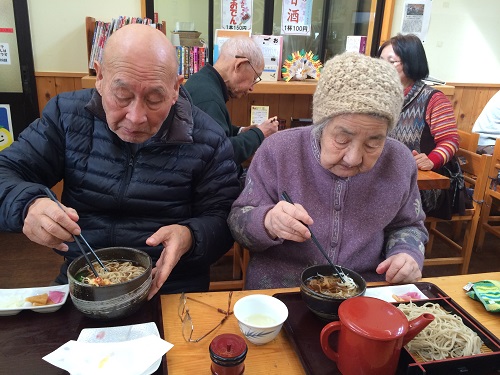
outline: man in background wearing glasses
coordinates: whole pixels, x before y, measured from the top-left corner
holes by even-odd
[[[249,37],[229,38],[222,46],[218,58],[213,67],[208,64],[197,73],[191,76],[185,84],[185,87],[191,96],[194,104],[208,114],[220,124],[233,145],[235,162],[239,167],[240,177],[243,171],[242,163],[253,155],[264,139],[278,130],[278,122],[275,116],[261,123],[245,127],[236,126],[232,124],[226,104],[230,98],[240,98],[252,91],[254,86],[261,80],[260,76],[264,68],[264,60],[262,52],[257,44]]]

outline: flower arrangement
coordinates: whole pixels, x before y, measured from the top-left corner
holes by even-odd
[[[301,51],[297,51],[288,56],[281,70],[283,79],[287,82],[291,80],[304,80],[309,78],[318,80],[323,66],[317,55],[314,55],[312,51],[306,52],[302,49]]]

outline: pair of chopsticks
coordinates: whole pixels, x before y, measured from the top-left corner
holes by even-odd
[[[108,272],[108,269],[104,265],[93,249],[83,236],[81,233],[80,235],[76,236],[77,235],[72,235],[74,239],[85,259],[90,268],[96,277],[100,277],[98,273],[95,269],[87,254],[79,240],[80,238],[94,256],[99,264],[103,269],[104,271]],[[44,188],[45,191],[50,199],[53,201],[64,211],[64,209],[55,196],[49,188]]]
[[[332,263],[327,254],[308,225],[302,222],[309,230],[311,234],[311,238],[313,242],[320,251],[325,258],[335,271],[340,279],[344,284],[346,281],[346,276],[340,267]],[[285,190],[283,191],[281,195],[282,199],[289,203],[294,204],[292,200]]]

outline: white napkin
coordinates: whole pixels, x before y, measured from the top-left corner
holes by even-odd
[[[107,343],[90,343],[71,340],[43,358],[46,361],[69,372],[73,375],[85,375],[90,374],[94,375],[103,374],[140,375],[174,346],[170,343],[154,335],[148,335],[138,339],[121,342]]]

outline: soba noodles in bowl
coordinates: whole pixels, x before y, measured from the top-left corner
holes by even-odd
[[[338,310],[340,303],[344,301],[348,298],[363,295],[366,289],[366,282],[361,275],[351,270],[344,267],[340,267],[347,276],[346,282],[342,283],[341,279],[336,276],[333,269],[330,265],[316,265],[308,268],[303,271],[301,277],[300,292],[303,300],[311,311],[323,320],[328,321],[338,320]]]
[[[152,267],[152,261],[148,254],[137,249],[121,247],[113,247],[96,250],[96,253],[108,270],[107,272],[89,255],[98,274],[98,279],[89,268],[83,255],[74,260],[68,267],[68,278],[71,298],[75,307],[85,315],[91,318],[106,320],[121,318],[128,316],[137,311],[146,300],[152,281],[151,271]]]

